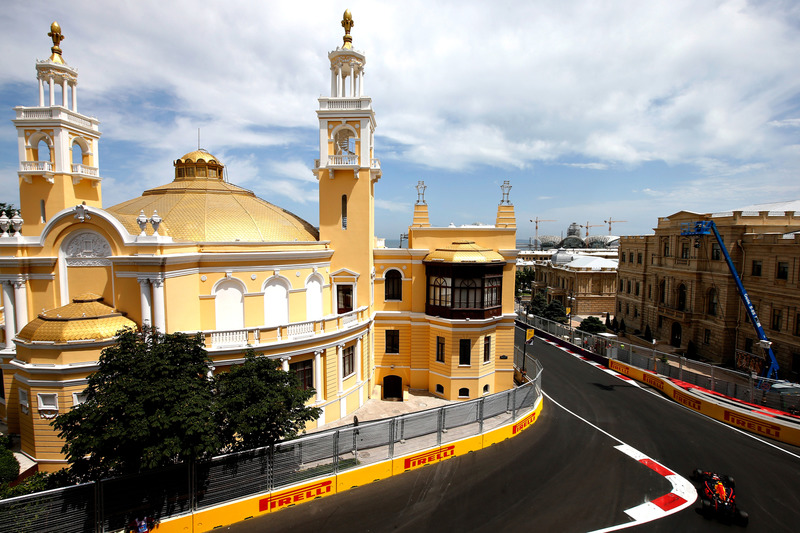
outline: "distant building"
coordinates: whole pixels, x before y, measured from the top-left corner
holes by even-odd
[[[573,254],[562,248],[546,259],[539,259],[534,262],[534,290],[545,293],[548,303],[556,299],[566,307],[570,307],[573,315],[581,314],[585,315],[594,314],[613,313],[616,293],[617,273],[617,260],[603,257],[599,255],[591,255],[579,253]]]
[[[796,380],[800,372],[800,201],[793,201],[750,206],[723,213],[701,214],[683,211],[659,219],[654,235],[622,237],[619,252],[619,274],[616,315],[625,321],[628,331],[644,332],[648,325],[653,336],[670,343],[678,350],[692,352],[709,361],[759,370],[764,361],[755,331],[749,320],[719,246],[713,236],[697,238],[681,236],[681,224],[703,220],[714,220],[753,303],[780,365],[780,376]]]

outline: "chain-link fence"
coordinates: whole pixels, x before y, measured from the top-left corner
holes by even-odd
[[[62,533],[96,532],[120,530],[136,518],[147,517],[163,520],[237,499],[271,491],[315,478],[330,476],[346,470],[378,462],[475,435],[515,420],[534,406],[541,393],[542,368],[537,362],[527,368],[534,377],[519,387],[477,399],[395,417],[323,431],[265,448],[216,457],[193,465],[181,464],[140,474],[23,496],[0,501],[0,533],[14,533],[52,531]]]
[[[683,381],[740,400],[792,413],[800,413],[800,395],[775,392],[768,389],[778,380],[772,380],[690,359],[678,355],[658,351],[654,348],[635,345],[610,335],[594,335],[545,318],[520,312],[518,316],[520,321],[578,347],[607,358],[621,361],[642,369],[655,370],[658,374]]]

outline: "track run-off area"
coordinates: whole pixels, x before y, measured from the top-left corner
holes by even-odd
[[[229,526],[227,530],[245,532],[265,531],[376,532],[535,531],[572,532],[611,531],[729,531],[743,528],[703,518],[695,509],[700,506],[688,476],[696,468],[730,474],[736,479],[738,505],[750,515],[749,531],[794,532],[800,523],[800,448],[754,436],[701,415],[670,400],[654,390],[584,360],[538,338],[527,349],[528,358],[536,358],[543,366],[544,407],[537,423],[519,435],[481,451],[454,458],[309,503]],[[522,344],[523,332],[517,330],[517,345]]]

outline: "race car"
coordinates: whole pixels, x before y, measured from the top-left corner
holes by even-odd
[[[731,476],[714,472],[695,469],[691,476],[694,481],[700,484],[701,504],[699,511],[703,516],[709,519],[715,517],[722,521],[729,522],[735,522],[745,527],[749,521],[749,515],[737,507],[735,491],[735,480]]]

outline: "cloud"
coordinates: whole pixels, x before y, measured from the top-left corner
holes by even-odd
[[[392,212],[409,213],[413,210],[410,204],[403,202],[399,202],[379,199],[375,198],[375,206],[380,209]]]

